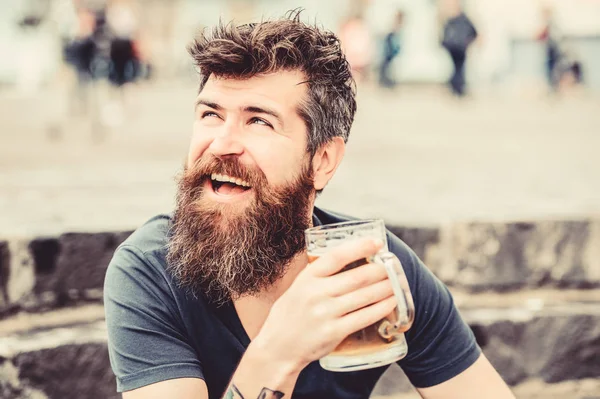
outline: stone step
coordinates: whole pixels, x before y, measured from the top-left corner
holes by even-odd
[[[594,301],[566,302],[517,302],[518,295],[496,295],[496,306],[477,306],[472,302],[462,302],[461,313],[473,330],[480,346],[507,383],[524,392],[519,398],[539,398],[520,386],[531,386],[531,381],[542,380],[543,386],[558,392],[566,386],[573,389],[589,385],[586,380],[600,381],[600,306]],[[0,359],[5,359],[0,369],[0,392],[42,392],[50,398],[93,397],[112,398],[115,386],[108,360],[106,346],[106,332],[101,305],[88,305],[80,307],[36,314],[18,314],[0,322]],[[387,396],[411,392],[412,388],[399,369],[391,368],[379,383],[375,394]],[[65,386],[76,386],[72,392],[63,391]],[[567,398],[582,399],[589,395],[578,396],[574,394]],[[501,307],[497,301],[503,297],[508,299]],[[483,298],[492,302],[492,295],[479,295]],[[575,381],[572,385],[562,383]]]
[[[107,266],[116,248],[131,232],[106,232],[104,233],[73,233],[63,234],[58,237],[48,237],[29,239],[23,237],[0,241],[0,319],[21,310],[42,310],[85,302],[100,302],[102,298],[102,289]]]
[[[107,355],[105,326],[102,321],[34,331],[20,331],[4,337],[0,341],[0,396],[6,399],[69,399],[73,398],[106,399],[119,398]],[[529,378],[512,387],[517,399],[600,399],[600,378],[577,379],[551,384],[540,379]],[[399,367],[393,366],[384,374],[373,392],[372,399],[421,399],[410,385]],[[56,321],[75,322],[74,312],[65,312],[53,316]],[[81,308],[80,312],[89,311],[91,308]],[[504,376],[507,370],[499,370]],[[85,315],[79,315],[80,319],[85,319]],[[36,321],[30,320],[32,325],[36,325]]]
[[[57,327],[49,330],[29,331],[3,337],[0,341],[0,359],[4,360],[0,366],[0,397],[8,399],[23,399],[34,397],[53,399],[78,399],[82,398],[99,399],[116,399],[121,397],[116,392],[116,382],[111,370],[107,351],[105,322],[100,321],[81,325]]]
[[[505,223],[493,222],[456,223],[435,227],[405,227],[388,224],[390,229],[412,247],[429,268],[443,281],[450,286],[470,293],[493,291],[502,292],[541,288],[568,288],[581,289],[600,288],[600,220],[580,220],[576,221],[550,221]],[[67,233],[52,237],[15,237],[0,239],[0,319],[22,309],[31,310],[58,307],[81,302],[100,301],[105,272],[114,250],[131,232],[103,232],[99,233]]]
[[[20,312],[0,321],[0,337],[7,336],[12,336],[33,331],[50,330],[54,328],[67,327],[73,325],[80,325],[92,323],[104,320],[104,309],[102,304],[88,304],[78,306],[70,307],[43,312],[30,313],[26,312]]]
[[[530,378],[539,378],[549,383],[575,379],[600,377],[600,306],[596,303],[566,303],[566,304],[542,306],[536,308],[526,307],[463,309],[462,313],[474,332],[479,344],[490,361],[501,373],[507,383],[514,385]]]
[[[600,379],[589,379],[567,381],[559,383],[548,384],[538,379],[531,379],[511,388],[517,399],[600,399]],[[395,367],[391,367],[382,377],[372,395],[370,399],[422,399],[420,395],[412,388],[409,392],[382,394],[381,391],[385,385],[394,385],[398,379],[405,378],[401,373],[400,369]]]

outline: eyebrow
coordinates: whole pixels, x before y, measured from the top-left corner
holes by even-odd
[[[272,109],[266,107],[260,106],[247,106],[241,109],[243,112],[264,114],[269,115],[275,118],[280,125],[283,126],[283,119],[279,113]],[[208,107],[218,111],[223,110],[223,107],[217,103],[210,101],[202,99],[197,99],[195,106],[204,105]]]
[[[195,104],[195,108],[196,108],[200,105],[204,105],[210,108],[212,108],[216,110],[221,110],[224,108],[223,107],[216,103],[209,101],[201,99],[198,99]]]
[[[266,114],[271,116],[275,118],[282,127],[283,125],[283,121],[280,115],[280,114],[273,110],[268,108],[255,106],[248,106],[244,108],[243,109],[244,112]]]

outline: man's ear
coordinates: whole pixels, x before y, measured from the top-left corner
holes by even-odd
[[[313,158],[312,164],[314,175],[314,186],[316,190],[322,190],[333,176],[345,153],[345,145],[344,140],[340,137],[335,137],[318,149]]]

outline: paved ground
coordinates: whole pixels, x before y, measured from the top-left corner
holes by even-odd
[[[322,205],[360,216],[383,216],[398,223],[411,224],[430,224],[459,219],[488,219],[577,218],[600,214],[600,98],[582,97],[552,101],[513,96],[485,96],[460,104],[432,89],[409,88],[400,93],[383,93],[367,88],[359,93],[359,110],[344,163],[319,201]],[[191,129],[191,104],[195,89],[194,84],[162,83],[138,88],[132,95],[131,107],[125,125],[107,132],[102,140],[93,137],[88,120],[72,118],[65,123],[63,94],[48,91],[27,97],[0,90],[0,235],[47,233],[68,230],[108,230],[133,228],[154,214],[171,208],[174,189],[173,177],[181,167]]]

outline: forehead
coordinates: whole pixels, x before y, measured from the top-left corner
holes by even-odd
[[[250,78],[242,79],[227,78],[211,75],[197,98],[209,98],[227,108],[240,106],[257,105],[263,105],[275,108],[281,112],[295,112],[298,106],[307,94],[306,76],[301,71],[279,71],[273,73],[257,75]]]

